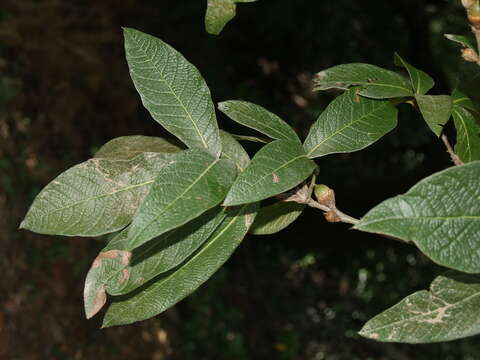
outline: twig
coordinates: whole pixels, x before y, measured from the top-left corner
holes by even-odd
[[[325,205],[323,205],[312,199],[309,199],[306,203],[308,206],[322,210],[326,213],[327,220],[333,222],[342,222],[352,224],[354,225],[359,223],[360,220],[352,217],[344,213],[335,207],[331,208]],[[327,215],[332,214],[329,216]]]
[[[453,163],[457,166],[463,165],[464,163],[458,156],[454,151],[446,135],[442,135],[441,138],[447,149],[447,151],[449,154]]]

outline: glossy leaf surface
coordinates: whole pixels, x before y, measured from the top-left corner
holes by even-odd
[[[469,273],[480,273],[480,162],[476,161],[465,165],[452,167],[424,179],[418,183],[405,194],[386,200],[368,212],[355,227],[359,230],[388,235],[407,241],[414,242],[423,253],[438,264]]]
[[[356,89],[350,89],[332,101],[311,128],[304,145],[305,150],[310,158],[313,158],[329,154],[351,152],[362,149],[372,144],[397,126],[397,109],[387,101],[374,100],[361,97],[356,94]]]
[[[228,193],[224,203],[225,206],[237,205],[262,200],[289,190],[303,181],[312,174],[316,166],[314,162],[307,158],[301,144],[291,141],[281,140],[277,140],[266,145],[256,153],[248,167],[239,175]]]
[[[203,148],[215,156],[219,156],[221,149],[218,126],[216,120],[214,107],[211,98],[210,91],[198,70],[173,48],[159,39],[152,36],[133,29],[125,28],[124,33],[126,54],[131,77],[145,107],[156,121],[177,137],[189,147]]]
[[[174,305],[194,291],[210,277],[228,259],[244,237],[253,222],[258,205],[254,204],[246,205],[227,209],[227,216],[207,241],[196,253],[180,266],[155,280],[140,291],[129,296],[115,300],[108,309],[103,322],[103,327],[125,324],[146,319],[159,314]]]
[[[314,80],[315,86],[314,90],[320,91],[334,88],[341,89],[347,89],[353,85],[358,85],[362,87],[358,94],[366,97],[379,99],[400,97],[413,96],[413,90],[408,80],[399,74],[373,65],[360,63],[338,65],[322,71],[317,74]]]
[[[301,142],[293,129],[286,122],[276,115],[258,105],[249,102],[243,101],[230,100],[218,104],[218,109],[233,120],[243,125],[254,129],[274,139],[280,139]]]
[[[217,205],[223,200],[235,177],[236,171],[229,161],[215,158],[209,154],[199,149],[192,149],[176,154],[174,161],[166,166],[156,179],[150,191],[135,216],[129,228],[129,245],[127,250],[131,250],[160,235],[184,224]]]
[[[67,170],[46,186],[37,196],[20,227],[39,233],[73,236],[96,236],[119,230],[130,223],[135,213],[149,191],[156,177],[171,159],[173,154],[143,153],[130,160],[91,159]]]
[[[361,330],[358,334],[372,339],[385,342],[426,343],[452,340],[478,334],[480,333],[480,314],[478,310],[480,306],[480,280],[479,276],[451,275],[437,277],[431,285],[430,291],[419,291],[407,297],[399,303],[370,320]]]

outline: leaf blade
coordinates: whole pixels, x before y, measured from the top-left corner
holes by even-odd
[[[416,100],[421,113],[425,121],[434,134],[438,137],[440,136],[444,126],[448,121],[452,113],[452,98],[447,95],[420,95],[418,94],[414,96]]]
[[[356,94],[356,89],[350,89],[332,101],[326,109],[312,126],[304,143],[305,150],[310,158],[321,156],[334,153],[352,152],[365,148],[379,139],[394,128],[397,124],[397,109],[387,101],[383,101],[373,100],[361,97]]]
[[[215,112],[209,89],[198,70],[173,48],[159,39],[152,36],[130,28],[124,28],[125,49],[131,77],[145,107],[156,121],[177,137],[189,147],[206,149],[214,156],[219,156],[221,149],[218,126],[216,121]]]
[[[260,208],[253,224],[249,232],[250,234],[257,235],[267,235],[274,234],[283,230],[296,220],[301,214],[307,205],[293,202],[287,202],[281,201],[271,205]]]
[[[218,109],[233,120],[243,125],[254,129],[274,139],[280,139],[301,142],[297,134],[286,122],[276,115],[260,106],[246,101],[230,100],[218,103]]]
[[[456,153],[464,163],[480,160],[480,124],[473,114],[468,110],[462,107],[453,106],[452,113],[457,134],[457,140],[454,149]]]
[[[95,153],[94,157],[99,158],[117,160],[129,160],[140,154],[145,152],[168,153],[174,153],[182,150],[182,148],[172,142],[172,141],[157,137],[153,137],[137,135],[132,136],[123,136],[111,140],[105,144]]]
[[[250,158],[248,154],[240,144],[232,135],[220,129],[220,135],[222,143],[222,153],[221,157],[232,161],[240,172],[244,171],[250,162]]]
[[[397,65],[405,68],[409,74],[412,86],[416,94],[420,94],[423,95],[427,93],[434,85],[434,80],[427,74],[423,71],[416,68],[411,65],[402,58],[400,56],[398,53],[394,53],[395,62]]]
[[[465,165],[452,167],[432,175],[419,182],[405,194],[386,200],[369,211],[354,228],[358,230],[388,235],[396,237],[406,241],[412,241],[425,255],[438,264],[468,273],[480,273],[480,206],[480,188],[479,184],[480,174],[480,162],[476,161]]]
[[[238,207],[228,209],[226,218],[200,250],[178,268],[169,273],[144,289],[139,293],[125,299],[119,299],[110,306],[106,313],[102,327],[126,324],[145,319],[156,315],[171,307],[194,291],[207,280],[228,259],[247,233],[254,219],[258,204],[249,204]]]
[[[138,210],[130,226],[129,234],[130,242],[127,249],[131,250],[160,235],[184,224],[217,205],[222,201],[235,177],[235,170],[226,160],[218,159],[199,149],[192,149],[176,154],[175,161],[164,167],[162,172],[156,179],[149,193]]]
[[[284,140],[276,140],[264,146],[256,153],[248,167],[238,176],[227,195],[223,204],[226,206],[238,205],[262,200],[288,190],[299,184],[312,174],[316,166],[314,162],[308,159],[301,144],[295,142]]]

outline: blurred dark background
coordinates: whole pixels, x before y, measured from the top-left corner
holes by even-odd
[[[173,45],[200,69],[211,89],[215,101],[240,98],[261,104],[287,120],[302,136],[335,94],[311,92],[312,74],[339,63],[366,62],[392,69],[394,50],[436,79],[435,93],[447,93],[466,75],[465,89],[472,96],[478,95],[477,67],[461,62],[459,48],[444,38],[443,33],[468,33],[460,0],[440,1],[415,0],[319,1],[265,0],[239,6],[237,16],[218,38],[205,33],[203,22],[206,0],[188,1],[164,0],[1,0],[0,11],[0,359],[180,359],[411,360],[416,359],[479,360],[478,338],[428,345],[383,344],[360,338],[356,333],[365,321],[414,291],[425,288],[442,269],[429,262],[415,248],[372,235],[352,232],[344,224],[327,224],[319,211],[307,210],[297,222],[276,236],[247,237],[230,261],[191,297],[156,318],[129,326],[100,330],[101,316],[87,322],[83,316],[82,285],[89,266],[105,240],[43,236],[16,229],[36,193],[63,170],[90,157],[99,146],[117,136],[138,134],[164,136],[165,132],[142,108],[129,76],[123,52],[121,26],[130,26],[152,34]],[[403,192],[423,177],[451,164],[443,146],[408,105],[401,106],[399,127],[365,151],[343,155],[332,155],[318,160],[321,171],[320,181],[336,189],[338,207],[357,217],[385,198]],[[219,114],[220,127],[238,133],[251,134]]]

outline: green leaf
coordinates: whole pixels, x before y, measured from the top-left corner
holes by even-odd
[[[126,55],[132,79],[145,107],[155,120],[176,136],[190,148],[201,148],[205,149],[215,156],[219,156],[221,149],[218,126],[216,121],[215,112],[209,89],[197,69],[178,52],[167,44],[157,38],[133,29],[125,28],[124,30]]]
[[[424,119],[431,130],[439,137],[443,129],[443,127],[448,121],[452,113],[452,98],[447,95],[415,95],[416,100],[420,111]]]
[[[277,195],[294,187],[303,181],[312,174],[316,166],[314,162],[308,159],[302,147],[302,145],[296,142],[284,140],[276,140],[266,145],[256,153],[250,164],[237,178],[227,195],[223,205],[227,206],[238,205],[265,199],[271,196]]]
[[[354,63],[335,66],[320,72],[316,76],[314,80],[315,90],[320,91],[334,88],[341,89],[347,89],[353,85],[359,85],[363,87],[358,93],[366,97],[379,99],[412,96],[413,92],[411,85],[404,77],[396,73],[373,65],[360,63]]]
[[[124,251],[128,246],[128,227],[112,239],[106,247],[102,250],[93,263],[86,277],[84,293],[84,301],[87,318],[91,318],[102,308],[106,301],[106,292],[112,295],[126,294],[144,284],[156,276],[172,269],[183,262],[205,242],[224,219],[226,215],[221,207],[216,207],[188,223],[161,236],[136,249],[132,252]]]
[[[456,166],[437,173],[422,180],[413,187],[405,194],[386,200],[368,212],[354,228],[358,230],[388,235],[407,241],[413,241],[424,254],[438,264],[469,273],[480,273],[480,162],[476,161],[462,166]]]
[[[207,32],[211,34],[216,35],[220,34],[223,29],[227,23],[235,17],[236,13],[236,3],[242,3],[253,2],[257,0],[208,0],[206,13],[205,18],[205,24]]]
[[[454,106],[452,113],[457,134],[457,137],[454,151],[459,157],[465,163],[477,160],[480,160],[480,124],[477,118],[468,110],[459,106]]]
[[[422,71],[414,67],[401,58],[399,54],[395,53],[394,56],[395,63],[397,66],[404,67],[407,71],[409,75],[413,89],[414,89],[415,94],[419,94],[423,95],[427,93],[434,85],[434,81],[429,75]]]
[[[298,136],[292,128],[283,120],[276,115],[272,113],[260,106],[249,102],[244,101],[230,100],[218,104],[218,109],[233,120],[243,125],[254,129],[274,139],[280,139],[300,142]]]
[[[471,111],[472,112],[477,116],[480,114],[478,109],[469,97],[467,97],[464,93],[457,89],[453,89],[451,97],[452,97],[453,107],[461,107]]]
[[[287,202],[281,201],[271,205],[260,208],[253,224],[249,232],[250,233],[256,235],[267,235],[279,232],[287,227],[299,217],[305,208],[306,204],[301,204],[294,202]]]
[[[248,165],[250,161],[249,155],[239,143],[228,133],[220,129],[220,135],[222,143],[222,152],[221,157],[228,160],[232,161],[241,173]]]
[[[329,154],[351,152],[362,149],[372,144],[397,126],[397,109],[387,101],[373,100],[361,97],[356,94],[356,89],[354,88],[349,90],[331,102],[311,128],[306,140],[305,139],[304,147],[309,157],[313,158]]]
[[[199,149],[192,149],[176,154],[175,161],[164,167],[152,186],[151,190],[138,210],[130,226],[128,236],[130,240],[127,250],[131,250],[160,235],[184,224],[217,205],[223,200],[235,177],[235,170],[227,160],[215,158],[209,154]]]
[[[60,175],[43,189],[36,198],[20,227],[39,233],[73,236],[96,236],[120,230],[130,223],[137,209],[143,201],[158,174],[172,158],[173,154],[143,153],[130,160],[91,159],[69,169]]]
[[[478,310],[480,306],[480,280],[479,276],[454,275],[436,277],[431,285],[430,291],[422,290],[407,297],[399,303],[369,321],[361,330],[359,334],[365,337],[384,342],[420,343],[427,343],[452,340],[480,334],[480,314]]]
[[[103,158],[117,160],[129,160],[140,154],[145,152],[168,153],[175,153],[183,149],[172,141],[157,137],[151,137],[138,135],[136,136],[124,136],[113,139],[101,147],[95,154],[94,158]]]
[[[477,49],[476,47],[475,40],[471,37],[469,37],[461,35],[449,34],[444,34],[445,37],[450,40],[458,43],[462,45],[464,47],[473,49],[476,53]]]
[[[208,279],[228,259],[244,237],[253,222],[258,205],[256,203],[227,209],[227,216],[221,225],[215,231],[208,240],[196,253],[180,266],[160,277],[140,291],[123,298],[115,299],[107,311],[103,323],[103,327],[125,324],[146,319],[161,313],[189,295]]]

